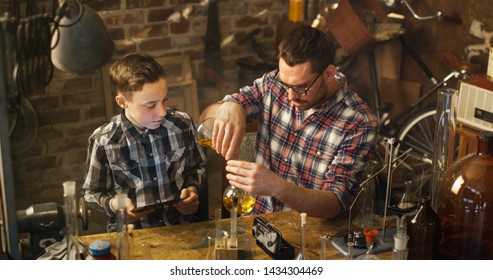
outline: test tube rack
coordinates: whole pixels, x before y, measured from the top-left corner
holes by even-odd
[[[215,242],[215,248],[216,259],[227,260],[237,260],[238,258],[238,240],[236,239],[232,240],[231,238],[227,238],[222,242]]]

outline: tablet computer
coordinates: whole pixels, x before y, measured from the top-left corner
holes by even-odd
[[[138,213],[149,209],[156,209],[161,208],[165,205],[171,205],[175,203],[177,203],[184,199],[176,198],[175,199],[167,201],[154,204],[148,205],[141,207],[134,208],[132,212]]]

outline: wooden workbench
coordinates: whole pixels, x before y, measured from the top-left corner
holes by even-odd
[[[206,259],[208,250],[207,234],[215,229],[214,220],[196,223],[138,230],[134,230],[134,259],[141,259],[142,252],[140,244],[148,241],[151,245],[151,253],[154,260],[195,260]],[[307,245],[308,257],[313,260],[319,259],[321,241],[320,236],[325,235],[332,237],[347,233],[347,218],[342,217],[331,221],[315,218],[307,217]],[[284,239],[295,248],[295,256],[299,251],[301,242],[300,223],[300,217],[299,213],[292,211],[261,215],[264,219],[280,231]],[[255,239],[252,235],[253,216],[238,217],[239,259],[254,260],[267,260],[273,259],[256,244]],[[85,236],[80,236],[81,240],[87,247],[92,240],[102,239],[110,240],[115,250],[115,233],[110,234],[105,233]],[[326,254],[326,259],[345,259],[331,245],[328,240]],[[230,230],[230,219],[222,219],[222,229]],[[389,259],[389,253],[384,253],[382,259]]]

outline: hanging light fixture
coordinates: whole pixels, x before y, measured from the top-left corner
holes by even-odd
[[[103,21],[97,13],[92,9],[78,0],[68,0],[66,1],[61,1],[55,21],[54,29],[51,41],[51,58],[54,66],[59,69],[66,72],[78,74],[82,74],[97,69],[110,59],[113,53],[113,43]]]

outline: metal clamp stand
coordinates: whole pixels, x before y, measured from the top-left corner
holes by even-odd
[[[394,147],[397,141],[393,138],[384,139],[389,147],[386,152],[386,160],[382,168],[370,176],[360,184],[361,188],[354,200],[349,209],[348,235],[335,238],[332,241],[333,247],[341,254],[347,258],[352,259],[353,256],[356,257],[365,253],[367,248],[352,248],[356,243],[354,239],[359,235],[351,230],[352,220],[352,209],[362,193],[367,190],[367,183],[383,172],[387,170],[387,184],[385,206],[383,218],[377,215],[371,214],[371,224],[375,221],[379,222],[381,229],[377,237],[373,251],[375,254],[392,250],[394,243],[393,235],[397,232],[396,227],[400,224],[400,219],[397,215],[387,216],[387,209],[389,205],[390,188],[392,181],[392,173],[408,156],[412,149],[408,149],[401,155],[394,160]],[[387,228],[387,222],[395,220],[395,227]]]

